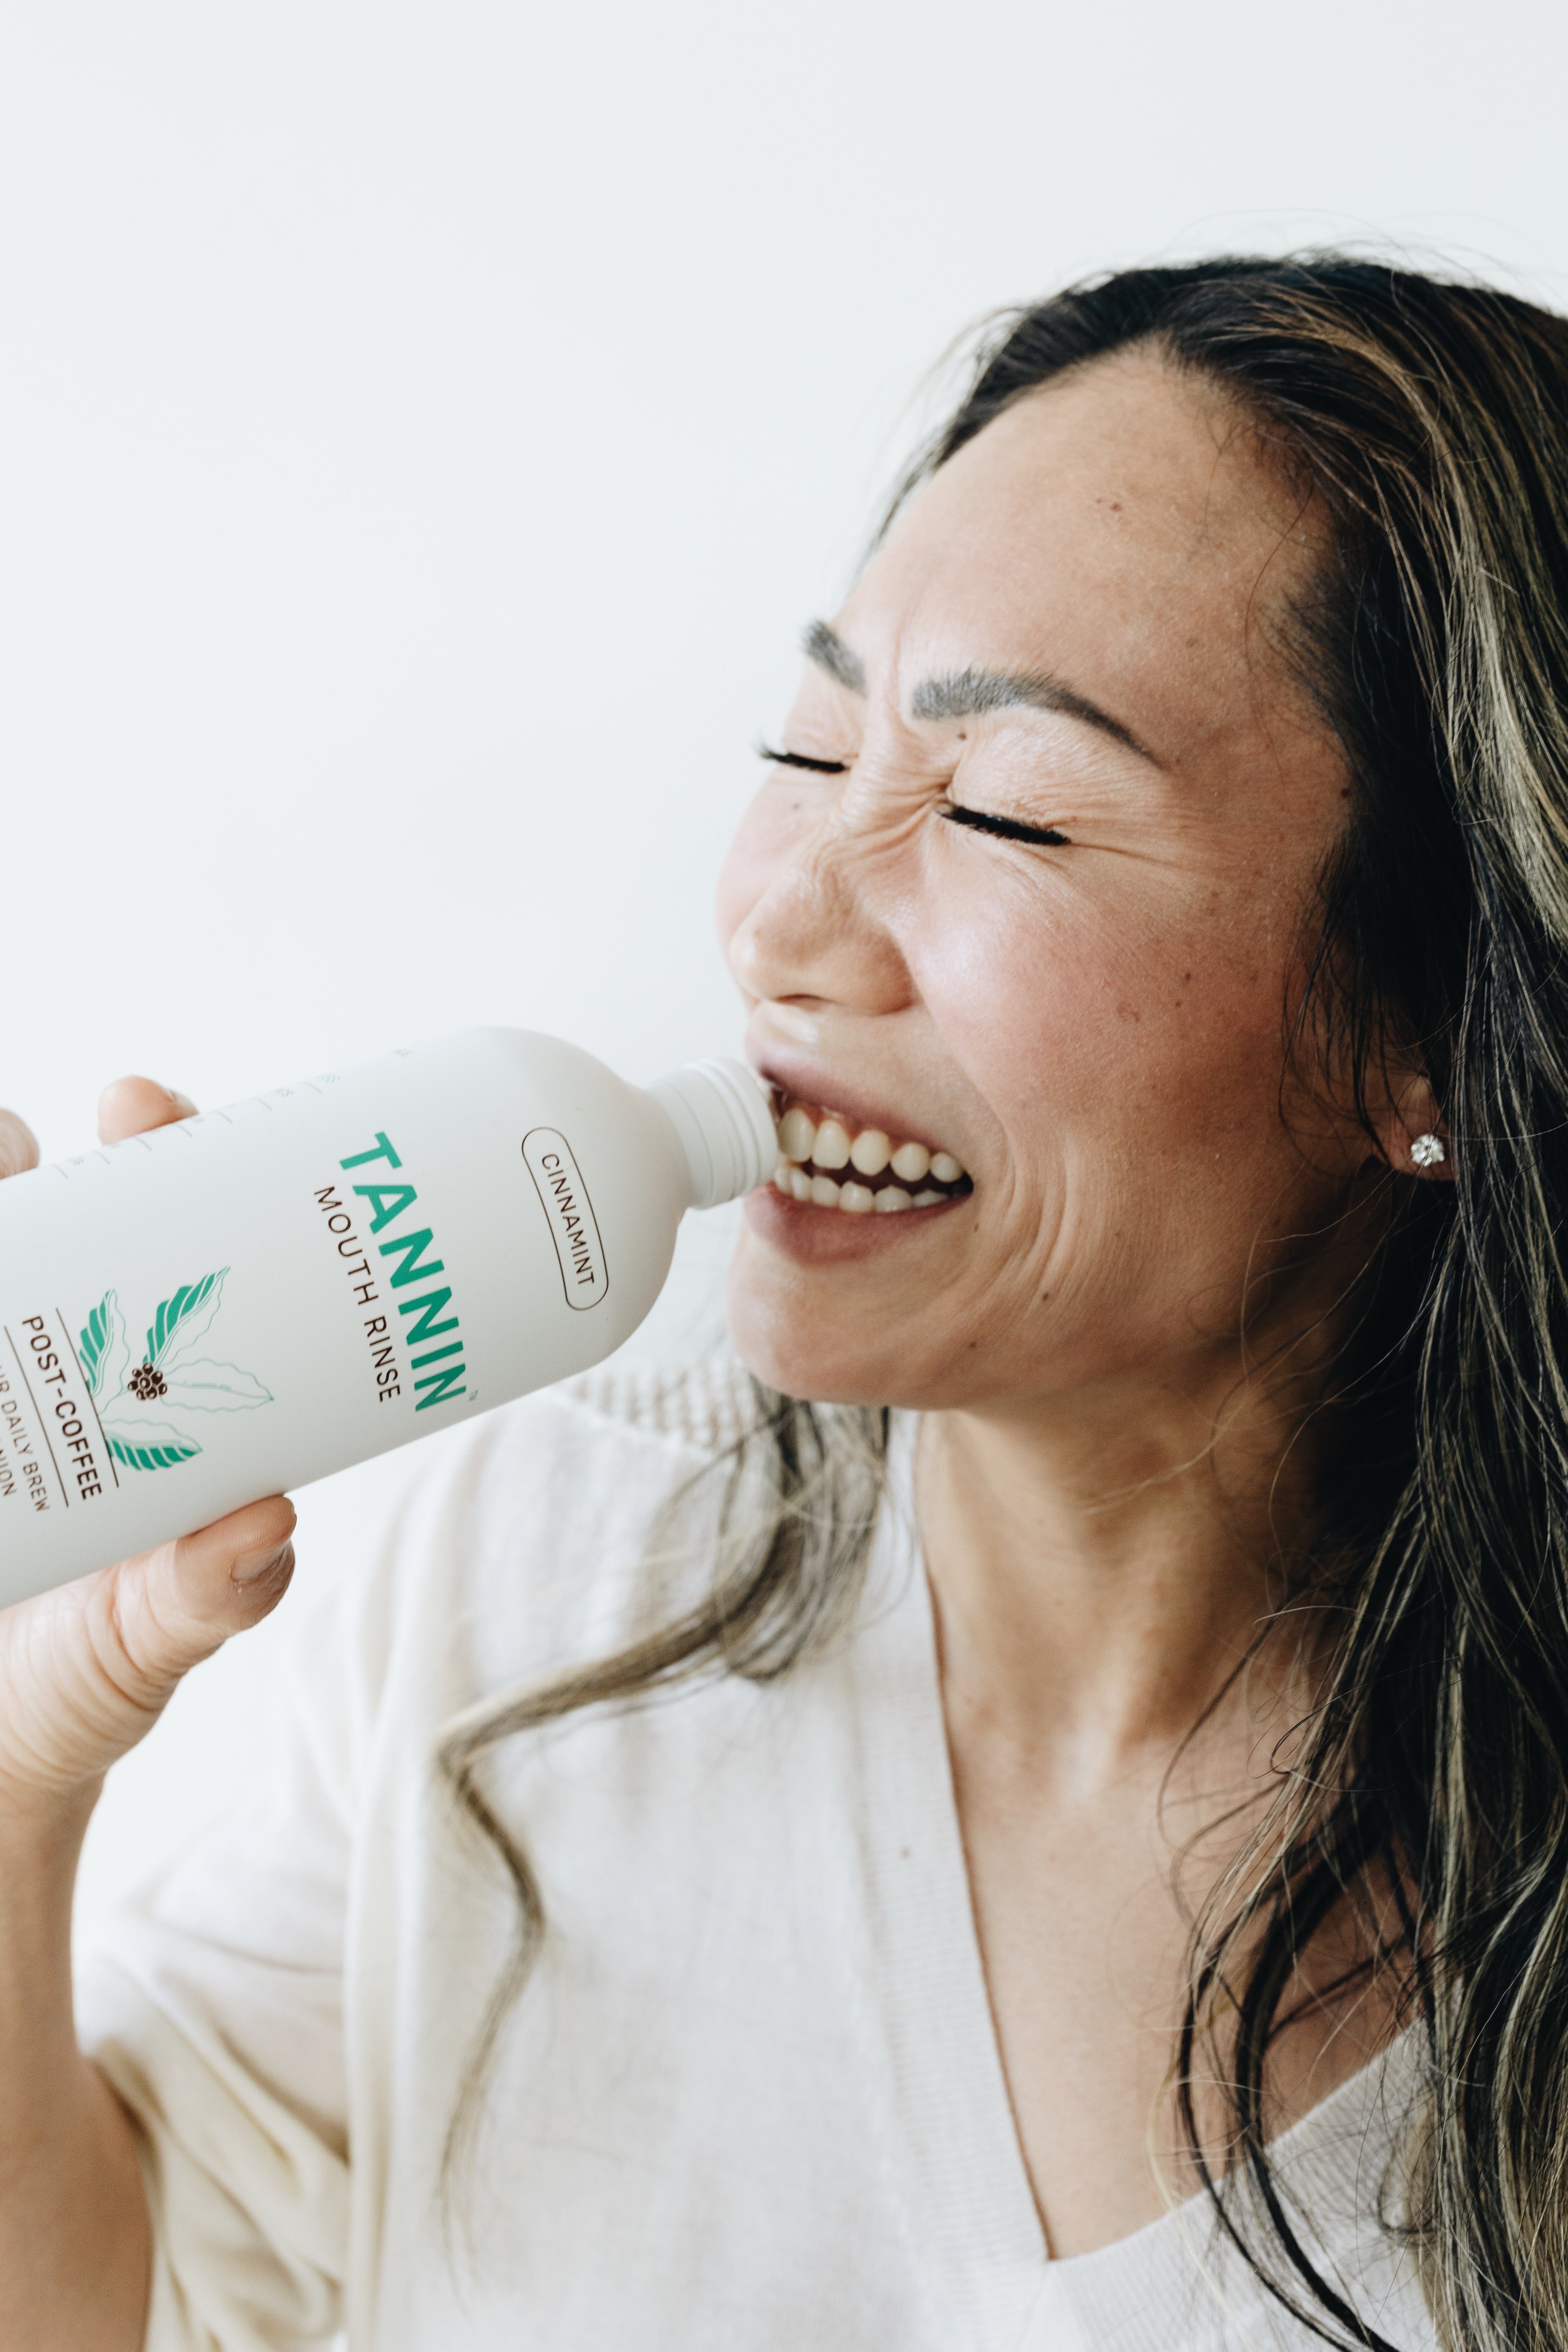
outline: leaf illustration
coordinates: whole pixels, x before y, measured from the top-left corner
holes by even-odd
[[[80,1358],[93,1398],[114,1397],[122,1389],[130,1363],[130,1346],[115,1290],[110,1289],[90,1314],[87,1325],[80,1334]]]
[[[129,1398],[121,1397],[102,1412],[100,1419],[109,1448],[118,1460],[134,1469],[168,1468],[202,1453],[200,1443],[160,1414],[138,1410]]]
[[[132,1443],[113,1435],[108,1436],[109,1450],[121,1464],[133,1469],[153,1470],[172,1467],[200,1454],[200,1445],[176,1434],[173,1442],[166,1444]]]
[[[226,1412],[252,1408],[272,1402],[271,1395],[253,1375],[234,1366],[202,1360],[182,1362],[177,1370],[170,1370],[175,1359],[172,1356],[165,1359],[167,1402],[174,1408],[209,1412]]]
[[[162,1400],[144,1405],[128,1390],[103,1404],[100,1412],[100,1423],[106,1434],[116,1434],[139,1441],[150,1431],[157,1440],[169,1435],[183,1439],[184,1433],[174,1428],[166,1416]]]
[[[159,1369],[165,1369],[165,1350],[169,1350],[172,1362],[195,1341],[205,1336],[221,1304],[222,1286],[228,1268],[204,1276],[195,1285],[182,1287],[170,1298],[161,1302],[147,1335],[147,1360]],[[171,1342],[177,1339],[176,1349],[171,1351]]]

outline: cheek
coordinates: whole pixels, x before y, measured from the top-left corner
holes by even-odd
[[[1181,1138],[1196,1148],[1247,1127],[1269,1150],[1280,1134],[1276,1111],[1283,1056],[1283,982],[1269,956],[1217,893],[1214,906],[1188,907],[1184,921],[1138,919],[1137,907],[972,909],[974,919],[949,921],[928,936],[918,982],[952,1056],[1026,1161],[1035,1146],[1047,1162],[1096,1137],[1131,1150],[1157,1122],[1164,1148]]]

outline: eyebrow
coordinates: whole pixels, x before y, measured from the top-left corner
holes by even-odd
[[[809,624],[803,635],[802,648],[808,658],[849,691],[861,695],[866,693],[867,680],[864,663],[846,644],[836,630],[825,621],[816,620]]]
[[[1042,671],[1011,672],[983,671],[971,667],[920,682],[910,698],[910,716],[918,720],[938,720],[984,715],[1011,708],[1033,708],[1073,718],[1100,731],[1156,766],[1156,757],[1121,721],[1058,678]],[[805,632],[803,648],[808,657],[849,691],[864,695],[867,682],[864,664],[827,623],[815,620]]]

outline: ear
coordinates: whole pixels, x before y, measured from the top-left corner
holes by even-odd
[[[1455,1173],[1448,1131],[1431,1086],[1423,1072],[1389,1070],[1387,1094],[1374,1124],[1384,1159],[1393,1171],[1427,1181],[1452,1182]],[[1434,1139],[1440,1157],[1432,1157]]]

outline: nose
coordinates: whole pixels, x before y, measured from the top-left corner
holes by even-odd
[[[729,942],[730,969],[741,988],[753,1000],[824,1002],[871,1015],[903,1010],[914,994],[910,973],[900,946],[868,893],[855,844],[842,826],[833,822],[774,869]]]

